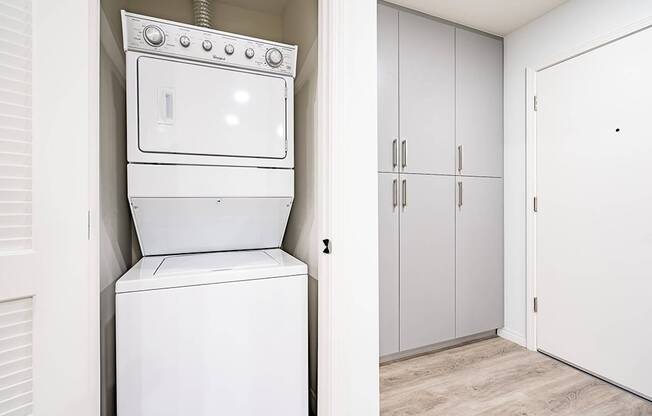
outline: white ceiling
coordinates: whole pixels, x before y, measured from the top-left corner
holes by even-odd
[[[389,0],[390,2],[434,16],[483,31],[498,35],[503,36],[532,21],[565,2],[567,0]]]
[[[278,14],[282,13],[285,7],[289,0],[218,0],[219,3],[227,4],[261,12],[272,14]]]

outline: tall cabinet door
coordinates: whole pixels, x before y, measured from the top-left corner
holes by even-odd
[[[380,344],[380,356],[391,354],[399,351],[399,178],[398,174],[380,173],[379,179],[379,298]]]
[[[399,155],[398,108],[399,103],[398,94],[398,18],[399,12],[393,8],[379,4],[378,9],[377,43],[378,75],[378,168],[380,172],[398,172]]]
[[[400,252],[400,350],[408,350],[452,339],[455,335],[455,178],[450,176],[440,176],[409,174],[401,174],[401,184]]]
[[[503,180],[499,178],[457,177],[456,240],[456,267],[457,271],[456,288],[456,336],[461,337],[499,328],[503,325]]]
[[[503,177],[503,44],[502,40],[467,30],[456,28],[456,130],[458,151],[456,166],[458,173],[463,175]]]
[[[427,18],[406,12],[399,12],[399,33],[400,125],[401,171],[411,173],[454,174],[455,170],[455,90],[455,72],[454,27]]]

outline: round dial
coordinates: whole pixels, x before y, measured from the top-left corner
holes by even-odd
[[[212,48],[212,42],[208,40],[204,40],[202,43],[202,46],[205,51],[210,51]]]
[[[277,67],[281,65],[283,61],[283,56],[280,50],[276,48],[270,48],[266,53],[265,58],[268,65],[272,67]]]
[[[234,53],[235,49],[233,45],[231,44],[227,44],[226,46],[225,44],[224,50],[227,55],[231,55]]]
[[[160,46],[164,43],[165,39],[165,35],[163,31],[157,26],[147,26],[144,30],[144,38],[149,45],[157,47]]]
[[[190,44],[190,39],[188,36],[184,35],[179,38],[179,42],[182,46],[187,48]]]
[[[245,52],[245,56],[249,59],[252,59],[254,57],[255,53],[255,51],[251,48],[247,48]]]

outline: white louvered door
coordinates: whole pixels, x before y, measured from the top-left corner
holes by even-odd
[[[93,298],[97,283],[90,272],[89,217],[89,144],[92,140],[93,112],[93,55],[99,45],[92,45],[95,3],[72,0],[43,1],[37,0],[0,0],[0,416],[49,415],[95,415],[97,389],[97,310]]]
[[[35,290],[35,264],[38,260],[32,244],[32,79],[32,21],[30,1],[0,0],[0,415],[32,415],[33,392],[32,307]]]

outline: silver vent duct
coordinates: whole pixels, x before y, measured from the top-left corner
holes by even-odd
[[[210,6],[211,0],[193,0],[193,8],[195,25],[198,26],[210,28],[212,27]]]

